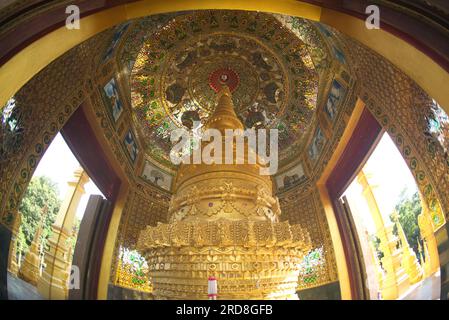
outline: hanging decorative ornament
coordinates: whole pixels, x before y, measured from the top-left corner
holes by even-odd
[[[219,92],[222,86],[226,85],[229,89],[231,93],[235,91],[239,84],[240,80],[239,75],[232,69],[227,67],[223,67],[215,70],[210,74],[209,79],[209,85],[215,92]]]

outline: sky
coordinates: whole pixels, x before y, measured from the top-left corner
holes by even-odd
[[[389,135],[385,132],[379,143],[363,168],[366,175],[371,186],[380,210],[385,221],[389,221],[389,216],[393,211],[400,198],[401,191],[407,189],[406,194],[410,196],[418,190],[413,176],[405,161]],[[362,189],[355,179],[345,193],[348,198],[353,214],[358,213],[360,218],[364,223],[370,233],[374,232],[375,228],[369,213],[368,208],[361,194]]]
[[[55,182],[58,187],[60,200],[63,200],[66,192],[67,192],[67,182],[72,176],[74,171],[81,166],[65,142],[61,134],[59,132],[52,142],[39,163],[34,175],[35,176],[46,176]],[[86,193],[83,196],[78,207],[76,216],[81,219],[85,210],[89,196],[93,194],[96,195],[103,195],[93,182],[90,180],[85,186]]]

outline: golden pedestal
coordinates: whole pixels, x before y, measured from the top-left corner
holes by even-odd
[[[84,192],[84,185],[88,182],[89,178],[85,172],[80,168],[74,172],[74,177],[68,183],[68,189],[64,200],[52,226],[52,235],[48,241],[49,248],[45,254],[45,265],[46,265],[38,284],[38,291],[44,298],[58,300],[67,299],[68,295],[68,283],[70,275],[70,269],[71,263],[69,239],[72,233],[73,223],[79,203]]]
[[[18,241],[18,235],[21,223],[21,213],[19,212],[16,217],[12,228],[11,247],[9,252],[8,263],[8,271],[12,274],[17,276],[19,271],[19,266],[18,261],[16,256],[18,247],[17,245]]]
[[[405,270],[401,265],[402,261],[402,249],[398,247],[398,239],[392,233],[393,226],[387,226],[378,233],[381,243],[380,248],[384,255],[384,256],[381,260],[383,268],[385,271],[385,277],[384,277],[381,289],[383,299],[388,300],[393,300],[398,298],[408,290],[410,286],[409,278]]]
[[[156,299],[207,299],[208,276],[213,275],[218,279],[218,299],[297,299],[296,293],[299,271],[298,265],[301,261],[304,252],[309,250],[310,246],[304,245],[311,240],[303,237],[307,233],[298,225],[291,226],[286,222],[281,223],[240,221],[232,222],[221,219],[221,221],[201,223],[187,223],[161,224],[155,228],[149,227],[143,232],[138,246],[146,252],[153,288],[153,294]]]
[[[412,248],[410,248],[409,244],[404,231],[399,221],[399,217],[396,211],[393,215],[396,225],[399,237],[401,242],[402,252],[402,256],[401,265],[407,274],[409,278],[410,284],[416,283],[422,279],[422,275],[423,273],[421,267],[418,262],[415,253]]]
[[[414,284],[422,280],[423,272],[423,271],[417,260],[416,256],[413,251],[413,253],[409,254],[404,254],[402,258],[402,265],[408,275],[410,283],[410,284]]]
[[[40,257],[39,252],[34,252],[37,251],[31,248],[27,254],[26,254],[22,265],[19,271],[19,277],[25,281],[35,286],[37,285],[40,275]]]
[[[45,206],[42,210],[40,221],[37,227],[36,233],[30,246],[29,250],[25,256],[24,260],[19,271],[19,276],[24,280],[32,285],[36,286],[40,277],[41,255],[41,249],[43,225],[49,209]]]
[[[62,230],[54,226],[52,228],[52,236],[48,242],[49,249],[46,253],[44,262],[46,266],[38,283],[38,292],[47,299],[58,300],[65,300],[68,296],[68,282],[70,274],[69,273],[69,264],[68,251],[69,253],[68,240],[69,236]]]

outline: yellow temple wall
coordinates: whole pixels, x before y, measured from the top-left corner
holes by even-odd
[[[138,173],[142,166],[143,160],[140,156],[134,166],[131,165],[121,142],[126,129],[125,124],[130,123],[127,112],[120,120],[117,130],[111,121],[99,89],[112,77],[116,77],[118,73],[114,60],[100,66],[100,62],[113,34],[113,29],[96,36],[68,52],[31,79],[15,96],[17,110],[21,117],[19,125],[25,129],[21,141],[7,155],[7,160],[0,170],[0,211],[1,223],[10,229],[17,215],[20,202],[38,164],[53,139],[77,108],[82,104],[88,120],[105,152],[110,163],[122,181],[122,184],[113,214],[105,246],[100,277],[99,298],[106,298],[107,288],[111,276],[111,267],[116,261],[116,238],[118,237],[127,244],[134,242],[128,238],[137,235],[136,224],[144,226],[156,217],[164,217],[168,207],[168,193],[153,187],[138,177]],[[130,108],[121,90],[121,96],[125,108]],[[148,207],[157,211],[145,211]],[[154,201],[161,204],[154,207]],[[137,217],[144,220],[132,220]],[[133,211],[126,211],[131,207]],[[122,212],[126,213],[122,219]]]
[[[395,66],[376,53],[350,38],[341,34],[333,32],[332,36],[326,41],[341,48],[345,54],[346,64],[340,71],[335,70],[335,76],[340,79],[351,78],[352,90],[351,96],[347,97],[334,124],[330,124],[322,115],[322,106],[318,106],[318,123],[322,128],[327,139],[318,161],[319,165],[315,166],[306,156],[306,167],[309,172],[309,178],[323,184],[323,174],[331,165],[331,159],[338,147],[343,150],[348,140],[342,141],[343,134],[347,128],[358,99],[369,109],[384,129],[392,138],[405,160],[414,177],[419,189],[425,197],[426,201],[432,208],[432,217],[436,218],[434,228],[436,232],[445,224],[448,217],[449,188],[449,159],[445,157],[443,149],[435,137],[425,133],[427,129],[426,117],[431,110],[432,99],[411,79]],[[343,254],[336,254],[338,271],[343,271],[340,277],[345,275]],[[341,286],[342,297],[350,297],[349,288]],[[331,227],[333,236],[339,230]],[[333,241],[334,249],[337,250],[339,244]],[[333,215],[333,209],[330,208],[327,213]],[[333,221],[328,217],[328,224]],[[321,196],[322,201],[326,200]]]
[[[345,54],[346,63],[332,67],[325,86],[326,90],[320,93],[316,122],[324,132],[326,138],[324,147],[317,161],[313,161],[306,155],[307,147],[301,160],[309,183],[305,182],[284,194],[279,194],[284,215],[290,222],[306,220],[308,215],[302,213],[303,207],[307,213],[313,205],[317,216],[321,216],[318,207],[322,207],[322,198],[316,198],[316,183],[323,183],[322,176],[338,146],[342,149],[348,141],[341,141],[343,135],[358,99],[369,109],[382,126],[390,135],[404,158],[428,204],[432,204],[434,217],[438,217],[439,222],[433,224],[436,231],[443,226],[448,217],[449,193],[449,159],[445,158],[443,149],[435,138],[425,134],[427,124],[424,118],[430,111],[432,100],[416,83],[395,66],[376,53],[350,38],[341,34],[332,32],[332,36],[325,40],[330,46],[334,45],[342,49]],[[322,105],[327,100],[320,95],[326,95],[331,82],[334,78],[346,85],[350,92],[340,107],[339,115],[333,124],[325,116]],[[343,273],[340,278],[345,272],[343,255],[337,254],[335,258]],[[342,288],[342,297],[350,295],[347,288]],[[338,232],[335,226],[331,226],[332,232]],[[334,238],[333,247],[338,247]],[[309,145],[312,137],[308,136]]]
[[[121,247],[131,250],[135,250],[139,234],[147,225],[156,226],[158,222],[164,223],[168,222],[168,208],[169,198],[149,189],[145,190],[139,190],[135,189],[129,195],[123,212],[114,246],[114,250],[109,280],[109,284],[120,287],[127,288],[138,291],[146,291],[144,286],[132,283],[129,278],[129,273],[123,271],[120,264],[121,263],[119,255]]]
[[[432,98],[411,79],[396,67],[376,53],[351,39],[340,34],[338,38],[344,48],[349,60],[353,67],[358,85],[357,94],[381,125],[392,138],[405,160],[428,204],[433,207],[432,216],[438,216],[439,223],[434,223],[435,231],[443,225],[449,216],[449,158],[445,157],[443,149],[436,138],[426,133],[428,124],[426,118],[431,112]]]
[[[316,270],[316,279],[309,282],[299,282],[298,291],[323,285],[338,281],[338,274],[330,231],[326,219],[325,213],[318,194],[317,189],[306,183],[305,184],[285,193],[278,195],[282,211],[281,220],[287,220],[292,224],[301,224],[310,234],[313,248],[318,248],[323,247],[324,258],[325,262],[324,265]]]
[[[159,222],[166,222],[170,196],[169,192],[151,185],[139,176],[145,161],[142,146],[138,145],[139,151],[138,156],[134,163],[129,158],[122,142],[127,131],[131,129],[131,107],[129,103],[129,97],[125,95],[127,82],[122,78],[121,67],[117,63],[116,57],[105,63],[99,65],[94,85],[97,89],[89,96],[90,106],[86,112],[90,119],[95,119],[96,125],[92,123],[95,132],[103,136],[101,141],[109,150],[110,156],[117,165],[116,171],[121,172],[121,177],[126,189],[119,198],[120,206],[119,212],[113,216],[107,238],[100,276],[98,299],[108,299],[108,286],[112,284],[133,290],[145,290],[140,286],[132,283],[119,272],[119,258],[120,248],[134,250],[140,231],[148,225],[155,225]],[[110,117],[105,103],[100,92],[104,85],[113,78],[115,78],[124,112],[115,124]]]
[[[13,224],[22,197],[37,165],[54,137],[82,102],[86,100],[97,89],[93,84],[96,76],[90,72],[96,69],[96,62],[99,58],[91,53],[100,53],[112,35],[112,31],[97,36],[68,52],[58,60],[54,62],[34,77],[21,89],[14,96],[16,100],[16,110],[20,118],[18,124],[23,130],[21,138],[5,155],[6,159],[0,168],[0,211],[1,223],[10,228]]]

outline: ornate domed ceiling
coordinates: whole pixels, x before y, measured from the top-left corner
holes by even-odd
[[[237,113],[247,128],[279,128],[280,161],[296,152],[304,134],[311,125],[317,102],[319,75],[316,54],[280,19],[270,14],[239,11],[214,11],[191,12],[176,16],[165,23],[160,24],[152,35],[145,37],[131,70],[130,81],[133,120],[148,155],[166,167],[170,167],[169,152],[171,148],[170,131],[181,126],[191,129],[195,120],[204,124],[214,109],[215,93],[224,83],[231,88]]]

